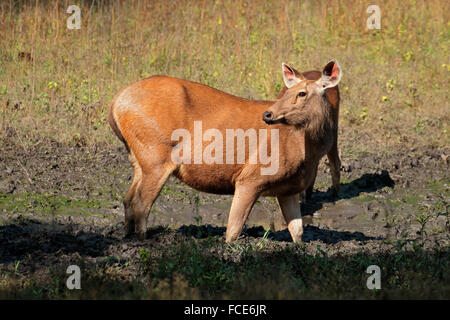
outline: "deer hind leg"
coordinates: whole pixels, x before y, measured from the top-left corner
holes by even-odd
[[[311,185],[304,191],[302,196],[301,199],[302,203],[307,202],[305,201],[311,200],[312,197],[313,189],[317,175],[318,168],[317,166],[314,172],[314,177],[313,177]]]
[[[140,240],[146,239],[145,238],[147,227],[147,219],[154,201],[155,201],[168,178],[175,168],[173,165],[162,165],[153,167],[149,170],[142,169],[142,177],[139,184],[137,185],[131,201],[131,207],[132,209],[135,232]]]
[[[226,242],[232,242],[238,237],[241,232],[251,210],[259,195],[255,188],[248,186],[237,185],[235,191],[229,215],[228,219],[226,235]]]
[[[124,206],[125,218],[125,236],[129,236],[133,233],[135,228],[134,217],[133,211],[131,207],[131,202],[134,196],[137,187],[140,183],[142,178],[142,170],[136,158],[132,152],[130,152],[129,157],[134,169],[134,173],[132,183],[123,201]]]
[[[334,143],[330,151],[327,155],[328,158],[330,163],[333,188],[333,192],[335,196],[337,196],[339,192],[340,184],[340,173],[341,161],[338,152],[337,146],[337,142],[335,143]]]
[[[299,202],[299,193],[294,195],[286,196],[276,196],[283,215],[286,222],[293,241],[297,243],[302,241],[303,229],[302,219]]]

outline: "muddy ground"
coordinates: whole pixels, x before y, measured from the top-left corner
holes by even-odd
[[[401,150],[381,155],[368,154],[358,158],[343,158],[341,192],[335,198],[329,188],[331,181],[326,161],[322,160],[312,199],[302,207],[306,227],[301,246],[292,243],[289,233],[281,228],[281,216],[273,198],[259,199],[252,212],[242,236],[231,246],[224,243],[224,232],[232,197],[200,193],[171,178],[162,191],[149,216],[147,240],[141,242],[135,238],[123,238],[123,209],[121,201],[131,181],[132,171],[124,148],[101,145],[90,147],[62,145],[51,141],[40,142],[30,147],[7,136],[0,153],[0,290],[5,298],[23,297],[52,298],[68,297],[64,290],[65,268],[71,264],[80,264],[90,270],[91,287],[99,288],[103,276],[127,283],[148,283],[156,279],[168,279],[167,274],[145,269],[144,265],[159,262],[170,252],[198,248],[209,251],[209,258],[217,259],[220,271],[223,263],[233,263],[232,270],[238,271],[249,249],[264,254],[267,264],[275,263],[283,266],[284,259],[272,260],[282,252],[301,252],[313,256],[319,252],[329,257],[364,253],[367,257],[397,253],[399,244],[413,250],[418,243],[422,249],[434,253],[437,247],[447,260],[435,281],[448,280],[448,250],[450,242],[449,201],[450,174],[448,168],[447,151],[428,147],[415,150]],[[173,288],[162,294],[161,284],[154,285],[150,294],[132,296],[165,298],[246,297],[246,293],[231,295],[235,284],[229,286],[228,295],[217,295],[222,290],[215,288],[227,284],[227,280],[211,280],[196,275],[205,281],[196,281],[188,271],[173,268],[170,279],[178,272],[188,283],[174,293]],[[436,296],[450,298],[447,287]],[[105,297],[103,293],[81,295],[90,298]],[[108,294],[107,297],[120,298],[129,296]],[[181,258],[174,263],[182,264]]]

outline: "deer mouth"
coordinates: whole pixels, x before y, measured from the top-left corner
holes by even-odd
[[[285,122],[285,120],[284,116],[275,117],[273,113],[271,111],[267,111],[263,113],[262,117],[265,122],[270,125],[272,124],[283,123]]]

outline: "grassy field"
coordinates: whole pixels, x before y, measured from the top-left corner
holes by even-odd
[[[5,299],[17,298],[24,299],[200,299],[415,299],[448,299],[450,292],[448,269],[450,254],[449,248],[437,248],[431,253],[423,249],[419,240],[411,245],[404,241],[393,242],[385,245],[393,250],[389,253],[349,252],[337,252],[331,255],[319,246],[313,247],[302,246],[288,247],[275,246],[266,239],[253,240],[234,246],[226,246],[219,237],[210,236],[204,239],[189,238],[178,244],[156,246],[149,249],[158,252],[157,256],[144,247],[140,248],[132,260],[124,260],[112,255],[100,260],[95,264],[71,257],[73,261],[83,269],[82,290],[67,290],[65,282],[68,276],[62,265],[51,265],[47,272],[40,272],[39,276],[32,277],[20,270],[26,268],[15,262],[8,271],[0,274],[0,298]],[[382,290],[368,290],[366,286],[368,275],[365,271],[369,265],[382,265]],[[156,236],[162,243],[168,234],[154,229]]]
[[[156,74],[164,74],[200,82],[239,96],[261,99],[273,99],[282,86],[280,63],[286,61],[301,70],[320,69],[333,57],[341,62],[344,76],[340,85],[342,93],[341,118],[341,141],[351,146],[361,138],[371,142],[371,149],[391,150],[394,145],[427,145],[446,146],[449,141],[449,118],[448,89],[450,69],[449,52],[450,36],[449,1],[381,1],[381,30],[368,30],[366,26],[368,3],[364,1],[220,1],[83,1],[79,2],[82,22],[80,30],[69,30],[66,25],[68,1],[8,1],[0,3],[0,134],[4,136],[14,132],[24,144],[33,143],[46,136],[64,143],[89,144],[102,141],[117,143],[105,121],[111,98],[123,87],[137,80]],[[367,151],[368,145],[357,145],[342,151],[350,154]]]
[[[81,9],[81,30],[69,30],[66,25],[70,1],[21,1],[5,0],[0,2],[0,298],[157,298],[161,299],[258,298],[283,299],[310,298],[427,298],[450,299],[449,151],[450,2],[446,0],[376,1],[381,10],[381,30],[367,30],[369,1],[225,1],[219,0],[181,1],[75,1]],[[281,62],[285,62],[302,71],[322,68],[332,58],[338,59],[342,68],[339,144],[343,165],[340,197],[333,197],[326,165],[321,164],[312,203],[306,208],[311,222],[306,225],[303,244],[293,244],[287,234],[279,229],[279,215],[273,199],[260,199],[253,210],[247,232],[233,244],[224,243],[223,233],[231,198],[200,193],[170,179],[149,215],[148,240],[122,239],[123,219],[122,199],[129,185],[132,172],[123,146],[113,134],[107,122],[110,101],[122,87],[157,73],[196,81],[242,97],[273,100],[282,87]],[[69,291],[65,285],[67,265],[78,264],[83,270],[82,291]],[[366,288],[366,268],[372,264],[381,265],[383,290],[371,291]]]

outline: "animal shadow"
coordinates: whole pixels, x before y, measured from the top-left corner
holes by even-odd
[[[388,171],[384,170],[380,173],[367,173],[356,179],[348,183],[340,184],[340,191],[338,196],[335,196],[330,187],[326,192],[318,191],[313,191],[311,199],[301,204],[302,210],[302,215],[311,215],[322,208],[324,203],[334,202],[341,199],[350,199],[359,196],[362,192],[371,193],[387,187],[394,188],[395,183],[390,176]]]
[[[34,219],[23,219],[19,218],[12,221],[8,224],[0,226],[0,263],[9,263],[23,258],[32,254],[40,254],[44,256],[48,254],[64,253],[68,254],[77,252],[81,256],[86,256],[95,257],[102,256],[110,245],[119,241],[118,239],[106,236],[97,232],[89,232],[83,231],[77,224],[67,225],[62,225],[55,223],[48,223]],[[72,227],[78,231],[71,231]]]
[[[302,242],[321,241],[330,244],[337,243],[343,241],[350,241],[354,240],[358,241],[379,240],[382,238],[369,237],[360,232],[337,231],[333,230],[324,229],[314,226],[307,225],[304,229],[304,233],[302,237]],[[220,227],[209,225],[203,225],[199,226],[193,225],[186,226],[186,225],[179,228],[177,231],[188,237],[192,237],[200,239],[217,236],[224,236],[227,227]],[[274,241],[287,242],[292,242],[291,235],[287,229],[276,231],[265,230],[263,226],[253,226],[255,227],[245,228],[242,232],[242,236],[254,238],[266,238]]]

